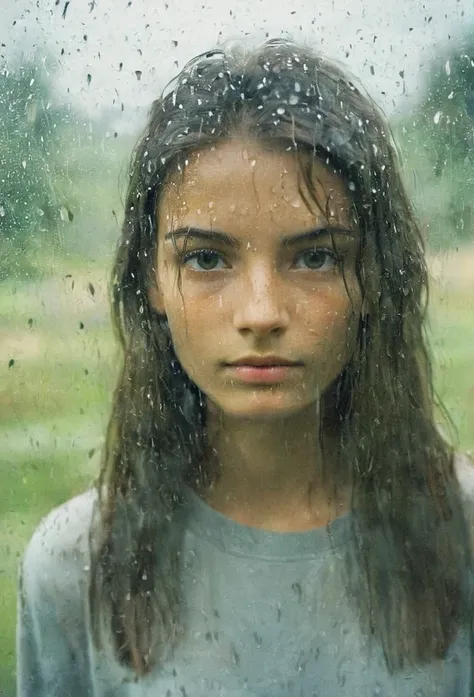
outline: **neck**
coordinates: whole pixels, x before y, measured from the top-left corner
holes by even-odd
[[[210,456],[204,467],[215,473],[211,484],[200,489],[199,493],[210,505],[225,515],[243,524],[278,531],[301,531],[324,525],[348,510],[347,483],[335,476],[337,438],[321,433],[316,412],[314,407],[284,420],[266,420],[236,419],[208,410],[208,439]]]

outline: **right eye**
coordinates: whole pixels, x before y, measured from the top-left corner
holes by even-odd
[[[225,268],[225,266],[221,267],[218,266],[219,260],[224,264],[222,257],[219,253],[214,250],[208,249],[201,249],[184,254],[182,258],[183,263],[194,271],[207,271],[220,270],[220,268]]]

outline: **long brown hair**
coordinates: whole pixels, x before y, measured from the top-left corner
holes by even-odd
[[[274,39],[252,53],[215,50],[193,59],[153,104],[148,125],[133,154],[123,228],[112,277],[112,313],[115,330],[123,352],[123,363],[115,392],[98,487],[100,520],[91,566],[90,609],[96,645],[108,640],[118,661],[141,675],[166,661],[182,635],[180,584],[180,551],[184,533],[177,521],[184,487],[204,451],[205,398],[185,374],[176,357],[167,324],[151,307],[147,292],[154,282],[158,232],[156,211],[167,177],[184,169],[188,153],[244,130],[257,140],[298,151],[335,167],[351,192],[362,236],[356,269],[367,312],[360,321],[357,350],[331,390],[331,403],[338,427],[342,464],[353,471],[353,558],[367,583],[348,586],[372,632],[382,643],[390,671],[409,661],[425,661],[443,656],[461,621],[464,613],[466,571],[470,563],[465,522],[453,467],[453,453],[436,426],[430,361],[423,329],[427,297],[427,275],[422,238],[400,176],[396,149],[382,114],[345,71],[310,49]]]

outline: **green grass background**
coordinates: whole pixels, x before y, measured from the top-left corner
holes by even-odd
[[[97,473],[97,457],[105,432],[118,355],[110,330],[106,292],[106,272],[91,261],[87,269],[57,261],[57,276],[33,283],[11,281],[0,286],[0,472],[2,491],[0,502],[1,529],[0,546],[0,697],[13,697],[15,690],[16,575],[19,559],[34,528],[44,514],[88,486]],[[459,447],[464,450],[474,449],[474,283],[469,279],[459,279],[455,278],[435,285],[431,300],[430,333],[435,359],[436,384],[458,430]],[[474,279],[474,253],[471,268]]]

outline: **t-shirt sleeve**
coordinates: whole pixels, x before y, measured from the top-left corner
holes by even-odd
[[[455,471],[460,487],[462,500],[464,507],[464,511],[470,534],[472,543],[474,549],[474,461],[468,456],[464,454],[456,454],[454,462]]]
[[[26,550],[19,572],[17,607],[17,697],[93,697],[87,617],[87,582],[88,560],[87,554],[88,520],[90,523],[90,493],[70,501],[51,513],[37,528]]]

